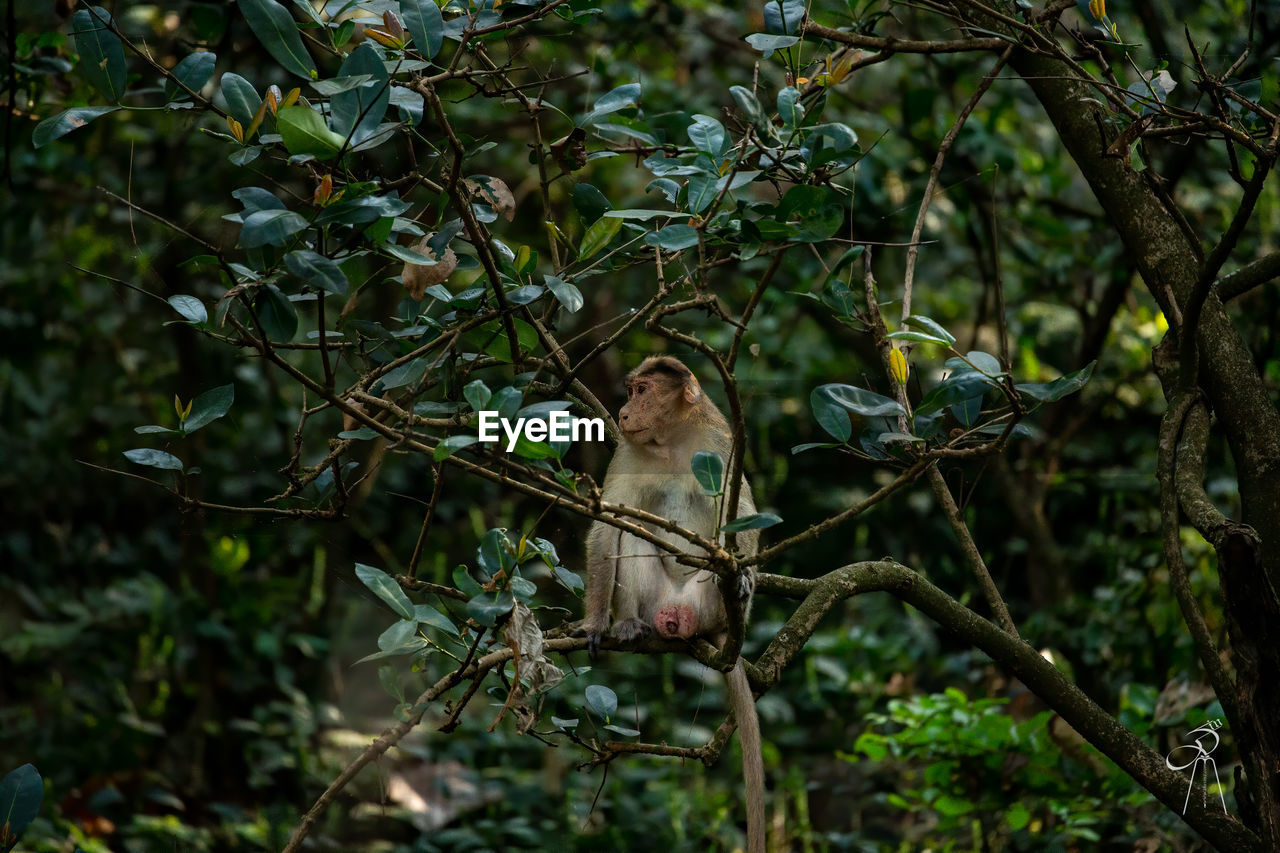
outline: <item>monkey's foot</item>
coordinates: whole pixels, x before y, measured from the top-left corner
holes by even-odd
[[[623,642],[632,642],[644,639],[652,630],[650,626],[638,618],[628,618],[615,623],[612,630],[613,636]]]
[[[755,580],[754,573],[746,572],[739,575],[737,594],[740,600],[747,600],[751,598],[754,592]]]
[[[601,641],[604,635],[604,629],[591,625],[584,621],[569,631],[572,637],[586,637],[588,641],[587,648],[590,657],[593,661],[597,658]]]

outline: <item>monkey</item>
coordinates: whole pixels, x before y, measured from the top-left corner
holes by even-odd
[[[728,461],[733,446],[726,418],[704,392],[692,371],[674,356],[650,356],[626,377],[627,400],[618,416],[622,439],[607,469],[602,492],[604,501],[647,511],[713,541],[721,541],[717,530],[727,517],[722,500],[705,494],[692,472],[692,455],[701,450],[715,451]],[[597,519],[591,527],[586,543],[587,573],[584,620],[574,633],[588,638],[588,650],[594,659],[606,634],[628,643],[655,633],[666,639],[687,639],[706,635],[722,646],[729,621],[715,573],[682,565],[654,544]],[[748,821],[748,851],[765,852],[764,780],[759,721],[745,669],[740,658],[725,676],[730,703],[741,741]],[[734,591],[743,600],[744,621],[749,612],[755,584],[754,566],[744,570]],[[756,512],[746,475],[741,480],[737,515],[744,516]],[[739,532],[736,543],[747,556],[757,553],[759,531]],[[665,538],[671,534],[647,523],[644,527]]]

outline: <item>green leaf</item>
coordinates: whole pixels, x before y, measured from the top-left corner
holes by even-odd
[[[275,285],[268,285],[258,289],[254,302],[254,309],[261,326],[261,331],[269,340],[284,343],[290,342],[296,333],[298,322],[297,314],[291,303]]]
[[[810,397],[811,406],[815,419],[825,431],[842,443],[848,442],[852,435],[852,429],[850,417],[846,409],[832,400],[829,394],[822,389],[827,386],[820,386],[812,391]]]
[[[804,115],[804,108],[800,103],[801,93],[795,86],[788,86],[780,91],[776,100],[778,116],[787,128],[793,128],[799,125]]]
[[[617,698],[615,693],[608,687],[601,685],[589,685],[585,690],[585,697],[588,705],[595,713],[606,721],[610,720],[617,711]]]
[[[780,523],[783,519],[772,513],[765,512],[742,516],[729,523],[722,525],[720,529],[722,533],[733,533],[756,529],[764,529]]]
[[[344,440],[370,440],[380,437],[380,432],[368,426],[353,430],[344,430],[338,433],[338,438]]]
[[[382,247],[391,255],[404,262],[421,266],[434,266],[438,261],[437,259],[392,242],[388,242]]]
[[[320,80],[312,82],[311,87],[319,94],[330,97],[342,93],[351,91],[371,82],[373,78],[370,74],[365,73]]]
[[[282,200],[266,189],[254,186],[249,186],[236,189],[231,195],[243,204],[244,208],[243,214],[247,215],[258,210],[283,210],[287,208]],[[243,218],[237,221],[243,222]]]
[[[438,443],[433,453],[434,461],[442,461],[462,449],[477,443],[478,437],[471,435],[456,435],[447,438]]]
[[[284,258],[286,266],[290,273],[301,280],[307,285],[319,290],[340,296],[346,294],[348,289],[348,280],[339,265],[334,261],[310,250],[303,249],[290,252]]]
[[[797,44],[801,38],[797,36],[756,33],[747,36],[746,40],[751,47],[764,53],[764,58],[768,58],[773,51],[785,49]]]
[[[890,340],[899,340],[932,344],[939,346],[947,347],[951,344],[944,339],[924,332],[906,331],[897,331],[887,334],[885,337]]]
[[[257,248],[266,245],[283,246],[291,236],[307,228],[309,224],[305,218],[296,212],[285,210],[260,210],[252,213],[244,219],[238,245],[243,248]]]
[[[127,72],[122,41],[111,29],[114,24],[108,11],[99,5],[77,11],[72,20],[72,30],[75,49],[79,57],[78,67],[82,76],[110,102],[117,104],[126,92]]]
[[[334,95],[330,102],[330,123],[334,132],[348,140],[352,147],[358,146],[376,133],[386,113],[390,97],[390,82],[380,54],[366,41],[350,53],[339,68],[339,76],[368,75],[372,82]]]
[[[582,121],[581,125],[594,124],[602,117],[622,110],[636,106],[641,96],[642,88],[641,83],[628,83],[620,86],[603,95],[596,102],[592,110]]]
[[[196,431],[214,420],[222,417],[228,412],[234,400],[234,384],[227,384],[212,389],[197,396],[191,405],[191,411],[183,425],[184,431],[188,433]]]
[[[431,365],[431,359],[424,357],[418,357],[395,368],[383,376],[380,382],[382,389],[385,390],[415,385],[425,376],[426,372]]]
[[[715,199],[718,193],[718,180],[716,174],[701,173],[690,176],[687,191],[687,205],[690,212],[699,214],[707,208]]]
[[[427,648],[429,644],[425,638],[415,637],[400,647],[385,651],[379,651],[363,657],[353,663],[358,664],[408,654],[412,654]]]
[[[469,600],[466,605],[467,614],[482,626],[492,627],[512,610],[515,604],[514,596],[510,590],[504,590],[494,593],[483,593]]]
[[[358,579],[380,599],[391,607],[393,611],[404,620],[415,620],[414,607],[397,581],[383,570],[361,563],[355,563],[355,573]]]
[[[724,461],[718,453],[706,450],[697,452],[693,455],[691,464],[693,475],[706,495],[718,495],[722,490],[722,485],[724,466]]]
[[[1011,829],[1017,832],[1022,830],[1030,823],[1031,817],[1031,813],[1023,803],[1015,801],[1005,810],[1004,817]]]
[[[582,294],[576,286],[556,276],[545,274],[544,279],[545,285],[568,312],[575,313],[581,308],[584,302]]]
[[[414,608],[414,617],[418,622],[444,631],[454,636],[459,636],[459,630],[449,618],[431,606],[424,604],[416,604]]]
[[[626,727],[609,724],[602,727],[606,730],[611,731],[623,737],[636,737],[640,735],[640,731]]]
[[[181,460],[169,453],[154,449],[144,448],[125,451],[124,455],[131,461],[137,464],[167,470],[183,470],[184,466]]]
[[[379,637],[377,641],[378,648],[385,652],[398,652],[402,650],[409,651],[405,648],[409,643],[417,638],[418,622],[411,618],[401,620],[388,627]]]
[[[1004,374],[998,359],[991,354],[981,351],[969,351],[965,357],[968,365],[989,376],[998,377]]]
[[[693,114],[693,122],[687,131],[691,142],[697,150],[717,157],[722,154],[726,146],[726,135],[725,130],[721,123],[713,117],[701,114]]]
[[[546,288],[536,285],[525,285],[506,292],[508,303],[514,305],[525,305],[531,303],[545,294]]]
[[[27,763],[9,772],[0,781],[0,827],[7,831],[0,835],[0,844],[4,844],[4,850],[10,850],[29,825],[39,814],[43,796],[42,778],[34,765]]]
[[[310,80],[319,79],[315,63],[305,50],[298,28],[292,16],[286,8],[273,0],[237,0],[240,9],[255,35],[275,60],[288,71]]]
[[[979,399],[994,386],[994,381],[983,374],[972,370],[957,371],[925,395],[916,407],[916,415],[923,416],[971,399]]]
[[[943,795],[932,803],[933,808],[945,816],[954,817],[972,812],[976,806],[968,800],[947,795]]]
[[[179,82],[194,92],[198,92],[208,82],[214,71],[217,59],[216,54],[206,51],[198,51],[183,58],[171,71],[175,79],[167,78],[165,85],[165,97],[171,101],[192,97],[179,85]]]
[[[850,385],[834,383],[820,386],[813,391],[814,395],[821,394],[827,399],[849,410],[865,417],[883,417],[897,415],[905,415],[905,411],[896,400]]]
[[[410,34],[415,48],[424,59],[431,60],[437,55],[443,43],[444,35],[444,22],[439,8],[433,0],[400,0],[401,17],[405,27]]]
[[[767,120],[762,107],[756,95],[750,90],[744,87],[735,85],[730,87],[730,91],[741,111],[751,124],[758,127],[764,124]]]
[[[520,457],[534,460],[558,458],[562,455],[546,441],[533,441],[521,432],[517,437],[513,452]]]
[[[674,224],[647,234],[645,241],[648,245],[654,245],[668,251],[676,251],[698,245],[698,232],[694,227],[684,224]]]
[[[465,566],[459,565],[453,570],[452,577],[455,588],[470,597],[474,597],[482,593],[483,589],[479,582],[469,574]]]
[[[220,82],[220,88],[227,105],[228,112],[246,127],[251,123],[256,112],[261,103],[262,99],[251,83],[239,75],[232,72],[227,72],[222,75]]]
[[[165,300],[190,323],[198,324],[206,322],[208,318],[207,312],[203,304],[198,298],[188,295],[174,295]]]
[[[507,386],[496,391],[491,399],[491,403],[501,418],[511,419],[515,417],[523,398],[522,392],[513,387]]]
[[[593,185],[584,182],[578,184],[574,187],[572,197],[574,206],[582,220],[588,226],[598,220],[607,211],[613,207],[601,192]]]
[[[294,105],[278,111],[277,126],[287,151],[294,156],[310,154],[322,160],[333,158],[341,150],[345,142],[345,137],[329,129],[318,111],[302,105]]]
[[[578,261],[585,260],[595,255],[613,239],[622,226],[622,219],[610,217],[607,213],[588,228],[580,244]]]
[[[770,33],[797,33],[807,6],[806,0],[765,0],[763,12],[766,28]]]
[[[630,210],[611,210],[604,213],[604,218],[609,219],[614,218],[628,220],[636,220],[643,221],[657,217],[675,217],[679,215],[679,211],[654,209],[634,209]]]
[[[69,109],[43,120],[36,125],[32,135],[33,147],[38,148],[86,125],[101,116],[122,109],[117,106],[101,106],[97,107],[81,107]]]
[[[1023,384],[1014,386],[1017,391],[1041,402],[1054,402],[1083,388],[1088,382],[1096,365],[1096,361],[1089,363],[1086,367],[1048,383],[1038,384]]]
[[[833,448],[843,446],[839,443],[821,442],[816,442],[812,443],[805,443],[791,447],[791,454],[795,455],[811,449],[820,448]],[[848,418],[846,413],[845,417],[847,422]]]
[[[477,550],[477,559],[482,570],[491,576],[515,567],[515,559],[512,553],[512,545],[503,528],[490,528],[485,533]]]
[[[948,346],[956,343],[956,338],[937,322],[925,316],[919,315],[911,315],[904,320],[905,324],[924,329],[928,333],[938,338],[945,340]]]
[[[789,190],[778,205],[776,217],[779,221],[799,220],[794,239],[803,242],[821,242],[833,236],[843,225],[845,214],[844,202],[834,190],[824,186],[796,185]]]
[[[492,397],[492,393],[483,380],[477,379],[467,384],[463,389],[463,396],[471,406],[474,412],[478,412],[484,409]]]

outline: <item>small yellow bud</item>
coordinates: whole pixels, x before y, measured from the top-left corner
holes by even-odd
[[[891,371],[896,382],[900,385],[905,386],[907,382],[909,373],[909,369],[907,361],[901,350],[895,346],[891,350],[889,357],[889,362]]]
[[[285,108],[294,105],[298,100],[301,92],[300,87],[294,87],[285,97],[283,101],[280,105],[280,108]]]

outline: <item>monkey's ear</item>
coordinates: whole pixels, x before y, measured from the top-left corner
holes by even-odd
[[[695,376],[691,375],[687,379],[684,386],[683,397],[686,403],[692,405],[697,403],[702,395],[701,388]]]

